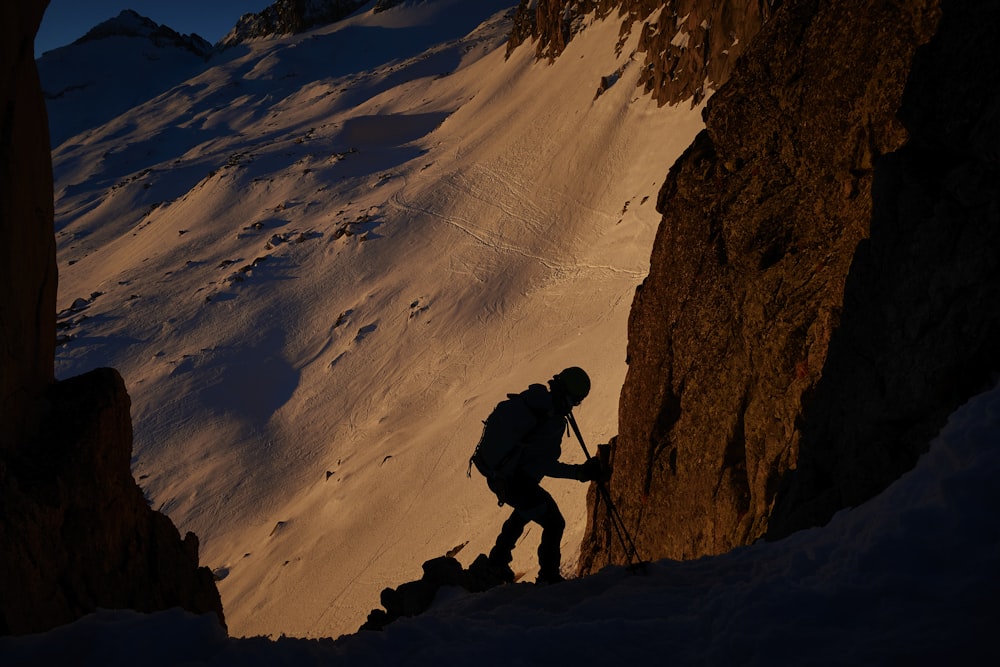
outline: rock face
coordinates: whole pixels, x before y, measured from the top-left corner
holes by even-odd
[[[260,12],[245,14],[238,21],[236,25],[219,43],[220,47],[227,48],[251,40],[301,32],[317,26],[335,22],[347,16],[365,4],[365,0],[278,0]]]
[[[48,135],[46,114],[33,58],[33,39],[47,2],[5,2],[0,9],[4,38],[0,44],[3,60],[0,76],[3,113],[0,117],[0,238],[4,239],[0,247],[0,373],[0,451],[11,451],[25,435],[38,431],[39,416],[34,406],[46,387],[54,378],[56,272],[51,162],[48,153]]]
[[[1000,100],[996,71],[976,64],[990,59],[990,28],[1000,20],[1000,6],[947,0],[801,0],[784,4],[758,34],[726,85],[708,101],[705,129],[671,169],[658,197],[662,219],[652,252],[650,274],[636,293],[629,324],[628,372],[621,399],[610,491],[644,558],[695,558],[826,522],[835,511],[867,500],[909,469],[954,408],[987,385],[1000,365]],[[583,573],[624,559],[602,507],[591,502],[591,521],[580,559]]]
[[[638,85],[661,104],[674,104],[689,100],[694,104],[700,103],[710,89],[716,89],[729,78],[737,60],[781,0],[725,0],[714,2],[698,0],[522,0],[517,8],[507,53],[527,40],[533,40],[537,58],[557,58],[575,34],[584,28],[586,16],[606,17],[615,11],[622,21],[617,49],[621,50],[625,38],[641,23],[638,50],[644,56]]]
[[[223,620],[221,601],[210,569],[198,567],[198,538],[191,532],[183,539],[167,517],[150,509],[130,472],[132,437],[128,395],[121,377],[113,369],[101,369],[51,385],[47,393],[46,425],[36,439],[0,461],[5,516],[0,521],[0,541],[3,545],[4,595],[0,612],[0,634],[19,634],[39,631],[74,620],[101,607],[150,612],[180,606],[197,613],[214,612]]]
[[[54,382],[56,272],[51,168],[45,108],[33,58],[33,41],[47,1],[18,0],[2,4],[0,11],[0,73],[4,112],[0,117],[0,263],[3,279],[0,294],[0,385],[3,391],[0,424],[0,592],[0,634],[40,632],[99,608],[129,607],[143,612],[179,606],[198,613],[215,612],[222,622],[221,602],[209,569],[198,567],[197,539],[189,534],[183,541],[168,518],[150,509],[130,473],[132,438],[128,396],[118,373],[107,368],[59,383]]]

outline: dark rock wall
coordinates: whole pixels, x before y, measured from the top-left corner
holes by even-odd
[[[840,325],[831,338],[826,368],[803,415],[797,470],[786,476],[767,533],[777,538],[801,527],[823,523],[838,509],[863,502],[912,465],[952,411],[971,396],[994,385],[1000,365],[1000,74],[996,68],[982,66],[995,49],[995,26],[1000,25],[1000,8],[994,3],[964,3],[951,0],[942,3],[943,15],[935,39],[917,52],[898,115],[911,137],[904,147],[878,161],[872,181],[872,211],[869,237],[858,245],[846,284]]]
[[[169,518],[149,508],[130,471],[132,437],[129,398],[120,375],[112,369],[100,369],[50,386],[46,394],[47,413],[42,433],[23,451],[0,459],[4,515],[0,522],[0,542],[4,596],[0,603],[0,634],[21,634],[45,630],[74,620],[99,608],[125,608],[149,612],[180,606],[197,613],[215,612],[222,622],[222,604],[210,569],[198,566],[198,538],[190,532],[183,540]]]
[[[0,71],[0,255],[0,451],[9,451],[27,434],[37,431],[39,416],[35,402],[54,376],[56,275],[51,162],[47,151],[48,131],[47,118],[34,61],[34,36],[47,4],[45,0],[16,0],[0,4],[0,23],[4,37],[0,42],[3,65]]]
[[[44,0],[13,0],[0,4],[0,93],[3,105],[0,121],[0,384],[3,390],[0,429],[0,635],[44,631],[102,607],[151,611],[179,606],[194,612],[215,612],[222,622],[222,605],[210,570],[198,567],[197,538],[191,533],[182,540],[169,518],[150,509],[130,472],[132,438],[129,397],[119,373],[107,368],[61,382],[54,382],[56,270],[51,167],[46,113],[34,61],[34,36],[48,2]]]
[[[629,322],[628,373],[622,393],[611,492],[644,558],[695,558],[824,522],[838,509],[865,501],[910,468],[949,412],[988,382],[1000,359],[997,162],[999,154],[996,72],[975,63],[990,61],[990,31],[1000,17],[995,4],[970,9],[952,0],[937,0],[802,0],[784,4],[758,34],[729,81],[708,103],[705,130],[670,170],[657,202],[663,217],[653,248],[650,273],[636,294]],[[601,506],[592,503],[592,521],[583,547],[582,572],[624,559]]]

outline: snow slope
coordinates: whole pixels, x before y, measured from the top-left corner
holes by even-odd
[[[376,15],[366,8],[343,22],[304,34],[231,48],[171,89],[95,128],[68,138],[53,150],[60,281],[60,334],[71,339],[57,350],[57,375],[65,378],[105,364],[121,370],[133,401],[134,473],[154,506],[200,537],[202,561],[217,571],[231,634],[333,638],[356,629],[377,604],[380,589],[413,579],[423,561],[465,544],[458,557],[466,564],[491,545],[505,516],[480,478],[466,479],[466,464],[486,416],[497,401],[572,364],[587,368],[596,388],[576,415],[592,447],[616,434],[617,397],[625,374],[626,319],[634,290],[645,274],[658,215],[654,209],[657,190],[672,163],[701,127],[700,109],[660,109],[636,91],[635,35],[615,57],[619,20],[594,23],[554,64],[533,62],[530,45],[503,57],[513,1],[412,1]],[[547,484],[567,516],[563,569],[573,572],[583,528],[585,488],[574,481]],[[537,531],[529,531],[515,555],[514,568],[534,579]],[[620,70],[618,82],[595,100],[600,78]],[[580,448],[567,439],[563,460],[582,461]]]
[[[581,665],[656,664],[717,666],[830,665],[996,665],[1000,649],[994,638],[1000,589],[1000,530],[995,516],[1000,504],[1000,385],[960,408],[914,469],[864,506],[838,513],[826,527],[800,532],[779,542],[755,544],[723,555],[689,562],[662,561],[649,565],[645,574],[630,574],[621,568],[608,568],[596,575],[553,586],[514,584],[476,595],[442,588],[432,609],[420,617],[398,620],[381,632],[364,632],[336,642],[294,639],[227,639],[211,614],[199,617],[176,610],[146,616],[128,611],[100,612],[43,635],[0,639],[0,657],[5,665],[72,664],[84,667],[203,665],[241,667],[278,664],[313,665]]]

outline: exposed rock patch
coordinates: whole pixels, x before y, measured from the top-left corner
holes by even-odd
[[[226,48],[252,40],[302,32],[314,27],[334,22],[346,17],[366,3],[364,0],[278,0],[260,12],[242,15],[234,28],[219,42],[219,46]]]
[[[720,2],[706,2],[702,0],[522,0],[516,11],[508,44],[508,53],[526,41],[533,40],[537,58],[556,59],[575,35],[585,28],[587,15],[603,20],[615,12],[621,20],[619,40],[615,48],[620,52],[627,36],[635,29],[640,30],[637,51],[644,54],[637,85],[661,104],[676,104],[689,100],[696,105],[712,90],[716,89],[729,78],[737,60],[778,5],[781,0],[724,0]]]

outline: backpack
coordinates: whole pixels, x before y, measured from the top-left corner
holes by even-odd
[[[531,385],[528,390],[519,394],[508,394],[506,400],[499,402],[484,423],[484,427],[481,437],[469,462],[467,476],[471,477],[471,469],[473,465],[486,478],[488,486],[497,496],[499,505],[503,506],[506,482],[517,470],[527,437],[539,425],[539,417],[530,407],[526,396],[529,392],[548,391],[541,385]]]

